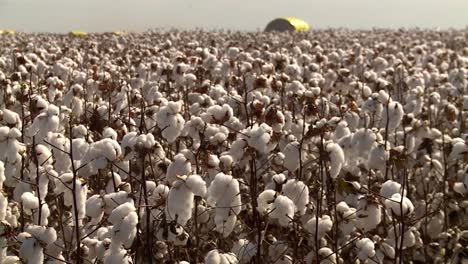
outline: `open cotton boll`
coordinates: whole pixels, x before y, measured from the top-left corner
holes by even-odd
[[[189,175],[191,172],[191,165],[190,161],[186,158],[184,154],[180,153],[175,156],[174,155],[174,159],[168,167],[167,170],[166,175],[166,179],[168,183],[172,185],[177,179],[177,176]]]
[[[241,202],[240,189],[238,180],[229,175],[222,173],[218,173],[210,185],[207,192],[207,201],[208,205],[215,207],[215,219],[216,229],[226,237],[231,233],[237,220],[237,216],[240,212],[242,203]]]
[[[320,257],[320,263],[323,264],[335,264],[337,263],[336,254],[331,249],[327,247],[324,247],[319,249],[318,253]],[[315,252],[310,252],[314,254],[314,256],[309,256],[312,258],[315,258]],[[312,259],[310,260],[312,263]],[[307,263],[309,263],[308,261]]]
[[[178,180],[173,183],[168,195],[166,208],[166,212],[168,219],[176,221],[180,226],[185,226],[192,216],[192,210],[194,206],[194,194],[182,180]]]
[[[388,104],[388,106],[389,107],[385,106],[382,114],[382,119],[380,125],[381,128],[386,128],[388,125],[388,129],[390,133],[394,132],[400,125],[402,120],[403,120],[404,112],[403,108],[401,104],[397,102],[392,102]],[[387,119],[387,114],[388,116],[388,122]]]
[[[268,144],[270,140],[272,131],[271,127],[264,123],[260,125],[255,124],[250,130],[250,128],[243,131],[243,133],[244,133],[250,136],[247,139],[247,141],[248,145],[256,150],[261,153],[264,154],[268,153]]]
[[[233,115],[233,110],[230,105],[226,104],[221,105],[223,106],[217,105],[215,105],[208,108],[206,114],[202,116],[203,120],[208,123],[212,123],[221,124],[227,122]]]
[[[381,206],[378,202],[374,201],[372,197],[359,197],[358,205],[356,209],[356,216],[359,221],[356,221],[356,227],[360,229],[365,232],[375,229],[380,222],[382,217],[381,210]]]
[[[386,241],[390,247],[396,247],[397,244],[399,249],[401,247],[402,227],[400,223],[399,223],[394,226],[390,226],[390,228],[388,229]],[[415,227],[411,227],[406,230],[406,228],[405,228],[403,240],[403,248],[407,248],[415,246],[420,235],[416,233],[418,232],[416,228]],[[396,239],[396,243],[395,240],[395,232],[397,236]],[[396,227],[396,232],[395,230]]]
[[[121,248],[113,248],[112,244],[111,243],[111,247],[108,251],[104,259],[103,263],[106,264],[115,264],[113,263],[126,264],[131,263],[127,254],[127,250],[124,249],[120,247]]]
[[[110,127],[106,127],[106,129],[105,127],[102,133],[103,138],[109,138],[115,140],[117,140],[117,133],[114,129]]]
[[[91,217],[92,218],[101,218],[104,212],[104,208],[105,206],[103,198],[99,195],[95,194],[87,199],[86,204],[86,215]]]
[[[283,186],[282,190],[283,194],[287,196],[294,203],[295,207],[295,211],[299,213],[300,215],[304,215],[306,211],[308,203],[309,203],[309,190],[308,186],[303,183],[302,181],[298,181],[293,179],[294,180],[288,180]]]
[[[282,195],[278,195],[274,200],[274,202],[272,206],[272,208],[269,212],[269,218],[278,220],[280,225],[286,227],[290,225],[294,216],[295,207],[293,201],[292,201],[286,196]]]
[[[292,172],[296,171],[299,168],[301,155],[300,156],[299,149],[299,142],[296,141],[288,143],[282,152],[284,156],[283,166]]]
[[[114,236],[115,241],[119,241],[123,243],[124,247],[128,248],[129,247],[131,246],[136,236],[137,232],[136,225],[137,227],[138,221],[138,214],[134,211],[131,212],[125,216],[120,223],[113,226],[112,229]]]
[[[373,241],[371,239],[367,238],[362,238],[356,242],[356,245],[357,255],[360,260],[365,260],[374,256],[376,252],[375,251],[375,245]]]
[[[379,194],[383,197],[388,199],[392,197],[393,194],[402,192],[401,191],[401,184],[397,182],[391,180],[387,180],[386,182],[382,184]]]
[[[411,214],[414,210],[414,207],[412,203],[408,198],[404,196],[403,199],[400,193],[394,193],[390,198],[385,200],[385,206],[389,212],[391,216],[391,212],[392,213],[398,216]]]
[[[214,250],[209,251],[205,257],[204,262],[206,264],[237,264],[238,262],[236,255],[230,252],[228,253],[221,253],[216,249],[212,249]]]
[[[25,208],[30,210],[39,208],[39,201],[38,199],[33,193],[29,192],[25,192],[21,195],[21,199]]]
[[[231,250],[237,257],[238,260],[240,264],[249,263],[253,256],[254,257],[257,253],[257,245],[248,241],[247,239],[240,239],[236,241],[235,241]]]
[[[372,130],[365,128],[361,128],[354,133],[351,140],[351,144],[353,147],[353,151],[363,158],[367,158],[369,152],[373,146],[377,138],[375,134]]]
[[[30,237],[23,241],[22,242],[19,252],[19,257],[25,261],[29,264],[43,264],[44,262],[44,256],[43,249],[36,239],[32,237]]]
[[[131,203],[127,202],[127,203],[122,204],[113,209],[111,214],[110,215],[107,220],[112,224],[115,225],[121,222],[126,216],[132,212],[136,211],[136,209],[133,203]]]
[[[324,215],[318,219],[318,229],[316,229],[317,222],[317,218],[315,217],[311,218],[304,226],[305,229],[310,233],[312,237],[315,237],[316,231],[317,230],[318,230],[317,235],[320,240],[327,232],[331,231],[333,224],[332,220],[331,220],[330,216],[326,215]]]
[[[122,204],[127,203],[134,203],[134,201],[127,192],[123,191],[118,191],[120,192],[115,192],[107,194],[106,193],[103,197],[105,206],[105,212],[106,214],[110,214],[114,208]]]
[[[385,149],[385,145],[377,143],[378,144],[374,144],[374,145],[369,153],[367,161],[367,165],[369,169],[377,169],[381,171],[385,171],[386,167],[386,163],[389,158],[389,152]]]
[[[343,149],[338,144],[334,143],[329,143],[326,148],[330,158],[330,175],[332,178],[336,178],[339,174],[344,164],[345,160]]]
[[[182,101],[174,102],[170,101],[166,106],[162,106],[156,116],[156,119],[158,126],[162,131],[162,136],[170,143],[174,142],[181,133],[184,126],[185,122],[184,118],[179,114],[182,108]]]
[[[207,192],[206,183],[201,177],[202,176],[198,175],[192,174],[194,175],[189,175],[185,181],[185,183],[194,194],[194,195],[198,196],[203,197],[205,196]]]

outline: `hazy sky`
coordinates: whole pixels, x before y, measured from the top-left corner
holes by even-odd
[[[6,28],[29,32],[35,31],[64,32],[72,30],[97,31],[106,31],[125,30],[140,31],[151,28],[193,28],[216,29],[220,28],[240,30],[262,30],[270,20],[277,17],[292,16],[304,19],[314,28],[341,27],[357,28],[390,27],[461,28],[468,26],[468,0],[248,0],[101,0],[0,0],[0,28]]]

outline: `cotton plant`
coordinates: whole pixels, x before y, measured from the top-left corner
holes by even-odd
[[[257,211],[262,214],[267,216],[271,219],[276,219],[281,227],[286,227],[290,226],[293,220],[295,208],[294,203],[291,199],[284,195],[279,194],[273,190],[266,190],[259,194],[257,201]]]

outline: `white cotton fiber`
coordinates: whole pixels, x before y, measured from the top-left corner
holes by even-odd
[[[207,190],[206,186],[206,182],[202,179],[200,175],[198,175],[192,174],[194,175],[189,175],[186,180],[185,183],[194,194],[194,195],[198,196],[203,197],[206,195]]]
[[[228,236],[231,232],[237,219],[237,214],[239,214],[241,210],[241,200],[239,184],[238,180],[229,175],[222,173],[220,173],[215,176],[208,189],[207,194],[207,201],[208,205],[215,207],[215,222],[217,230],[222,232],[224,236]]]
[[[288,144],[287,144],[283,151],[282,152],[284,155],[284,159],[283,166],[289,170],[289,171],[293,172],[299,168],[300,162],[299,163],[300,158],[299,149],[299,143],[297,142],[292,142]]]
[[[308,203],[309,203],[309,189],[307,185],[305,185],[302,181],[298,181],[293,179],[292,180],[288,180],[283,186],[282,190],[283,194],[287,196],[294,203],[296,211],[301,215],[304,215],[306,211]]]
[[[385,205],[387,209],[388,210],[398,216],[403,215],[407,216],[406,215],[410,214],[414,211],[414,207],[412,203],[408,198],[404,196],[403,199],[400,193],[394,193],[390,198],[385,200]]]
[[[330,216],[326,215],[324,215],[318,219],[318,229],[316,229],[317,222],[317,218],[315,217],[311,218],[304,226],[304,228],[313,236],[311,237],[315,237],[316,231],[317,230],[318,230],[317,235],[319,239],[323,237],[327,232],[331,231],[333,224],[332,220],[331,220]]]
[[[379,194],[380,194],[380,196],[384,197],[388,199],[388,198],[392,197],[393,194],[401,192],[401,184],[397,182],[391,180],[387,180],[386,182],[382,184]]]
[[[172,220],[176,220],[176,222],[182,226],[186,225],[186,224],[190,219],[192,215],[192,210],[194,206],[194,195],[192,191],[184,184],[182,180],[177,180],[173,185],[169,192],[167,200],[166,211],[168,219]]]
[[[345,160],[343,149],[338,144],[334,143],[329,143],[326,148],[329,154],[330,160],[330,177],[335,178],[338,176],[344,164]]]
[[[358,221],[356,221],[356,227],[364,231],[368,231],[372,230],[377,227],[377,225],[381,222],[382,216],[381,210],[381,206],[365,197],[359,198],[358,205],[356,211]]]
[[[21,195],[21,199],[25,208],[28,209],[35,209],[39,208],[39,201],[38,199],[33,193],[29,192],[25,192]]]
[[[86,204],[86,214],[92,218],[96,218],[100,217],[103,214],[104,210],[104,206],[105,206],[103,198],[99,195],[96,194],[87,199]]]
[[[362,260],[367,260],[365,259],[372,258],[375,254],[375,247],[374,243],[371,239],[367,238],[362,238],[356,242],[356,247],[358,254],[358,258]]]
[[[107,220],[112,224],[114,224],[114,225],[119,223],[130,213],[135,211],[136,209],[133,203],[128,203],[128,202],[118,206],[114,209],[110,215]]]

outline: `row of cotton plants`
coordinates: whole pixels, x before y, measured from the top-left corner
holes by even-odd
[[[207,264],[262,263],[468,263],[468,44],[467,31],[393,30],[347,30],[341,29],[288,34],[186,31],[159,31],[121,36],[95,34],[79,37],[44,34],[0,35],[0,230],[0,263],[136,263],[203,263]]]

